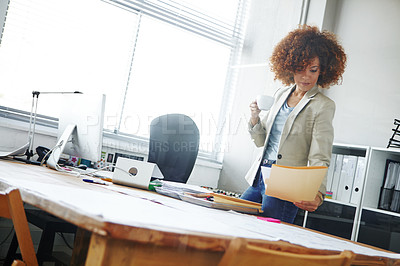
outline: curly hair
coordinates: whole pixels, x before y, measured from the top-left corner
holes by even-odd
[[[283,84],[288,85],[294,84],[294,73],[304,70],[309,63],[317,56],[320,62],[320,74],[317,83],[320,87],[325,88],[332,85],[341,83],[342,78],[346,65],[346,55],[343,48],[338,42],[334,34],[327,31],[320,31],[317,27],[304,25],[297,29],[292,31],[278,43],[275,47],[270,60],[271,71],[275,73],[275,79],[281,80]]]

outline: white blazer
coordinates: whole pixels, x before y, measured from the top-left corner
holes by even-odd
[[[331,156],[334,133],[332,122],[335,111],[335,103],[330,99],[319,91],[318,87],[315,86],[307,92],[289,115],[283,129],[279,145],[277,157],[277,164],[288,166],[325,166],[329,167]],[[290,95],[291,91],[295,89],[295,85],[288,87],[279,89],[275,95],[275,103],[259,123],[253,126],[249,121],[249,130],[252,139],[257,147],[264,147],[247,173],[245,178],[249,185],[253,184],[255,178],[259,173],[260,167],[274,120],[281,107]],[[325,177],[319,190],[324,196],[326,192],[326,177]]]

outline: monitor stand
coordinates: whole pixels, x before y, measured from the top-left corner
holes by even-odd
[[[61,154],[62,154],[67,143],[76,128],[76,124],[68,124],[63,133],[59,139],[56,145],[50,155],[47,161],[47,166],[49,166],[49,167],[57,170],[58,168],[58,164],[57,164],[60,158]]]

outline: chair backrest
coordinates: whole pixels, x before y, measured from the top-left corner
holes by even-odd
[[[200,136],[198,128],[193,120],[188,116],[181,114],[167,114],[153,119],[150,125],[150,140],[148,161],[157,164],[164,176],[164,180],[186,183],[193,169],[198,153]]]
[[[0,192],[0,216],[12,220],[17,237],[23,261],[27,266],[34,265],[38,265],[36,256],[26,216],[24,209],[22,199],[18,189],[8,189],[4,192]]]
[[[250,244],[244,239],[237,238],[232,240],[228,248],[224,254],[218,266],[250,265],[254,266],[261,265],[272,265],[276,266],[283,265],[281,266],[294,265],[314,266],[321,265],[328,266],[351,265],[351,263],[354,259],[355,255],[353,252],[346,250],[340,253],[327,255],[315,254],[300,254],[286,251],[271,249]]]

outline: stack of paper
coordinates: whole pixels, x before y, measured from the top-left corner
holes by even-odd
[[[255,214],[262,214],[261,205],[262,204],[249,201],[228,196],[214,193],[203,193],[199,194],[193,193],[186,193],[180,196],[181,199],[188,202],[207,207],[225,210],[231,210],[240,212],[244,213]]]
[[[207,189],[203,188],[199,186],[186,184],[185,183],[181,183],[169,181],[160,180],[161,184],[161,186],[157,187],[155,187],[156,192],[160,193],[161,194],[179,199],[180,199],[180,196],[187,192],[190,193],[207,193],[210,191]]]

